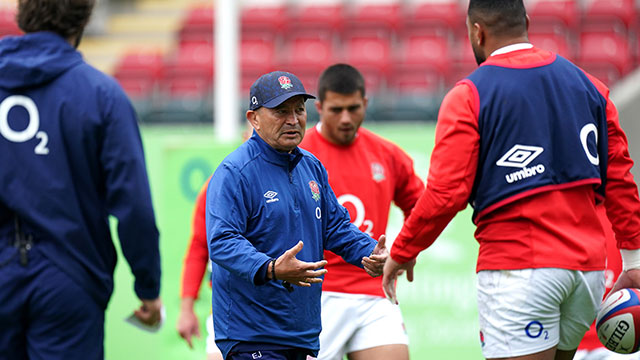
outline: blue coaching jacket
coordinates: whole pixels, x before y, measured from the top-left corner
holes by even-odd
[[[318,351],[319,345],[318,336],[321,329],[320,310],[321,284],[313,284],[309,287],[295,287],[294,292],[288,292],[279,281],[270,281],[263,285],[254,285],[254,279],[261,266],[270,259],[278,257],[302,240],[305,247],[296,255],[299,260],[313,262],[322,260],[324,248],[342,256],[347,262],[360,267],[362,257],[370,255],[377,243],[351,224],[348,212],[338,202],[328,183],[327,173],[320,161],[307,151],[297,148],[291,154],[278,152],[265,142],[254,132],[253,136],[228,156],[216,170],[209,184],[207,195],[206,222],[210,256],[212,260],[213,311],[216,341],[225,356],[238,341],[269,343]]]
[[[0,241],[6,245],[14,236],[14,218],[20,219],[24,233],[33,234],[35,246],[57,266],[91,294],[102,307],[106,307],[113,289],[113,273],[116,262],[116,253],[109,229],[109,214],[118,218],[118,232],[122,249],[135,277],[135,292],[142,299],[153,299],[158,296],[160,284],[160,265],[158,239],[142,148],[134,110],[120,87],[115,81],[84,62],[81,55],[59,35],[48,32],[39,32],[16,37],[5,37],[0,43]]]
[[[547,63],[528,68],[518,67],[512,68],[488,64],[480,66],[468,78],[477,91],[480,104],[478,119],[480,138],[480,151],[477,175],[470,201],[474,209],[474,219],[489,211],[507,203],[537,192],[586,184],[593,184],[599,196],[604,197],[608,150],[606,114],[606,101],[583,71],[565,59],[556,55]]]

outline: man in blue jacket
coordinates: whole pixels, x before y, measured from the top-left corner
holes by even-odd
[[[305,100],[314,97],[306,93],[301,81],[293,74],[278,71],[263,75],[251,86],[249,111],[245,115],[254,128],[253,136],[225,159],[214,174],[207,190],[206,222],[210,256],[212,260],[213,308],[216,342],[226,359],[271,359],[304,360],[317,354],[319,348],[321,283],[325,273],[323,255],[325,248],[340,255],[348,262],[363,268],[372,276],[379,276],[387,256],[384,234],[378,243],[351,224],[349,214],[338,202],[329,185],[326,170],[312,154],[297,147],[303,138],[306,124]]]
[[[94,0],[19,0],[17,20],[25,35],[0,40],[0,359],[103,359],[104,312],[112,292],[116,253],[109,229],[109,215],[118,218],[118,233],[122,249],[135,277],[135,292],[143,304],[135,313],[144,324],[156,324],[160,318],[160,264],[158,238],[142,148],[134,110],[119,85],[112,79],[85,63],[76,49],[93,8]]]

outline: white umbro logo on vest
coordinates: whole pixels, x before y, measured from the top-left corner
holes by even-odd
[[[499,166],[508,167],[515,167],[524,168],[545,150],[541,147],[516,144],[495,163]]]
[[[545,169],[544,165],[539,164],[529,167],[525,167],[540,155],[544,150],[542,147],[516,144],[496,162],[496,165],[504,167],[514,167],[522,169],[506,175],[505,178],[508,183],[512,183],[543,173]]]

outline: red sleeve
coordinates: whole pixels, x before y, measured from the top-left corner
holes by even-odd
[[[605,205],[608,217],[615,233],[618,247],[622,249],[640,249],[640,203],[637,186],[630,171],[633,165],[633,161],[630,157],[626,135],[620,127],[617,110],[609,97],[609,89],[602,83],[591,75],[587,75],[607,101],[606,110],[608,133],[608,153],[607,176],[605,194]]]
[[[425,188],[424,184],[420,178],[415,173],[413,162],[411,158],[400,148],[396,148],[396,154],[394,164],[396,168],[396,183],[394,195],[394,203],[403,211],[405,218],[408,218],[411,212]]]
[[[456,213],[465,208],[472,189],[478,162],[480,137],[478,132],[477,115],[479,107],[479,100],[474,86],[467,82],[461,82],[452,89],[443,100],[439,114],[436,129],[435,146],[432,153],[426,188],[393,244],[390,255],[397,262],[404,263],[416,257],[419,252],[430,246]]]
[[[196,200],[196,206],[194,210],[192,222],[192,234],[189,245],[186,252],[183,265],[181,298],[197,298],[202,281],[209,259],[205,220],[206,193],[208,180],[201,190]]]

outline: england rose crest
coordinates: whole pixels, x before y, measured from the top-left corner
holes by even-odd
[[[294,86],[292,84],[292,83],[289,77],[285,76],[280,76],[278,79],[281,88],[285,89],[289,89]]]
[[[318,184],[314,181],[313,180],[309,182],[309,186],[311,190],[313,199],[316,201],[319,201],[320,197],[320,192]]]

